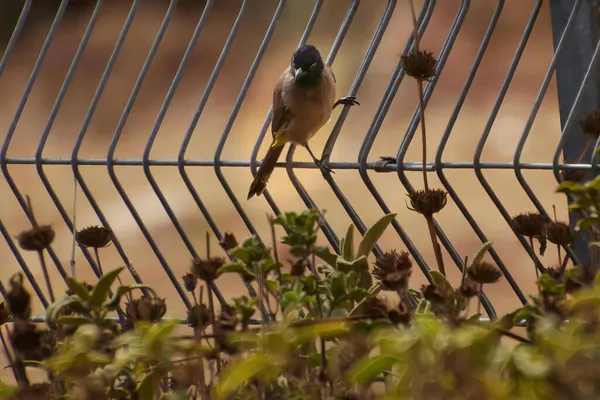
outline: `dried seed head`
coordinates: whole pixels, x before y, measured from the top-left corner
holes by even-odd
[[[584,115],[580,122],[580,126],[583,133],[592,137],[597,138],[600,136],[600,110],[595,110]]]
[[[211,323],[211,319],[210,312],[208,308],[205,304],[197,304],[192,307],[188,312],[187,317],[187,322],[189,326],[194,328],[198,328],[202,330],[206,329]]]
[[[10,279],[9,283],[10,289],[7,294],[6,298],[9,312],[16,318],[24,320],[28,320],[31,314],[30,299],[30,295],[24,288],[22,284],[23,277],[21,273],[17,273]]]
[[[43,226],[38,226],[20,233],[16,238],[21,248],[27,251],[40,251],[46,249],[52,242],[55,236],[55,233],[53,229],[50,225],[45,225]]]
[[[427,51],[411,51],[413,52],[406,53],[401,56],[401,67],[408,76],[421,80],[429,80],[436,75],[436,67],[437,61],[433,55],[433,52]]]
[[[480,284],[491,284],[497,282],[502,276],[501,272],[495,265],[485,261],[481,261],[472,265],[468,268],[467,273],[472,280]]]
[[[226,304],[220,312],[218,317],[216,321],[217,328],[220,330],[230,331],[234,331],[238,323],[238,320],[236,316],[235,308],[227,305]]]
[[[548,240],[552,243],[559,245],[567,245],[571,244],[575,240],[575,236],[574,232],[569,225],[563,222],[555,222],[553,221],[545,224],[545,234]]]
[[[10,316],[7,308],[6,307],[4,302],[3,302],[1,303],[0,304],[0,326],[1,326],[8,322]]]
[[[562,277],[561,268],[560,266],[553,266],[546,268],[546,270],[544,273],[548,275],[557,283],[562,281]]]
[[[54,333],[50,331],[37,330],[35,324],[22,320],[16,320],[14,324],[12,341],[15,351],[19,353],[23,359],[35,361],[41,361],[51,356],[55,350],[56,342]]]
[[[462,296],[468,299],[477,296],[479,293],[479,285],[471,279],[467,277],[461,285],[460,289],[459,289]]]
[[[372,297],[366,299],[361,307],[362,309],[362,314],[372,319],[386,319],[388,316],[388,306],[385,300],[379,297]]]
[[[222,239],[219,243],[223,249],[227,252],[238,247],[238,243],[235,237],[232,233],[225,233]]]
[[[409,278],[412,272],[412,263],[407,252],[402,252],[398,253],[395,249],[391,251],[387,252],[376,260],[372,273],[375,278],[380,281],[381,290],[397,291],[407,286]]]
[[[290,271],[292,276],[302,276],[304,273],[306,269],[306,264],[303,259],[299,259],[297,260],[291,264],[291,271]]]
[[[411,205],[410,209],[424,215],[431,215],[436,213],[443,209],[447,202],[447,192],[441,189],[430,189],[428,190],[418,190],[408,195],[409,196]]]
[[[204,260],[199,258],[195,258],[192,263],[192,273],[196,275],[199,279],[205,282],[210,283],[214,282],[218,276],[218,271],[220,267],[224,265],[225,260],[219,257],[209,258],[210,259]]]
[[[79,246],[87,248],[103,248],[111,245],[114,238],[112,230],[109,228],[101,226],[91,226],[84,228],[76,233],[76,240]]]
[[[393,324],[398,325],[409,325],[411,318],[411,314],[409,309],[407,305],[402,302],[400,302],[397,307],[389,310],[388,313],[388,318]]]
[[[166,304],[164,300],[156,297],[144,296],[139,299],[135,299],[126,304],[126,312],[129,318],[134,322],[140,321],[157,322],[163,317],[166,312]]]
[[[197,276],[191,273],[187,273],[183,276],[182,277],[182,281],[183,279],[185,289],[189,292],[193,292],[196,288],[198,279]]]
[[[550,221],[544,216],[538,213],[526,213],[517,215],[511,218],[510,223],[511,228],[517,233],[529,237],[533,237],[542,236],[545,224]]]
[[[423,285],[421,289],[424,298],[431,303],[438,305],[445,304],[448,299],[445,293],[437,286],[433,284]]]

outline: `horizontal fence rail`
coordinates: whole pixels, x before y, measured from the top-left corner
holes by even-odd
[[[206,201],[211,192],[189,174],[196,168],[211,169],[249,235],[256,235],[265,243],[270,243],[270,238],[262,236],[252,219],[246,202],[238,196],[225,172],[227,168],[248,169],[255,175],[261,160],[261,149],[270,129],[271,110],[256,109],[258,113],[266,112],[265,120],[247,159],[229,159],[224,149],[235,145],[230,136],[235,123],[269,47],[283,28],[277,25],[292,1],[270,2],[263,12],[268,12],[270,20],[253,60],[245,71],[245,77],[222,131],[202,133],[218,136],[213,158],[197,159],[187,156],[201,116],[210,119],[204,112],[219,78],[248,15],[264,5],[259,1],[246,0],[224,1],[237,12],[228,34],[201,92],[196,95],[195,111],[181,142],[176,158],[151,158],[157,139],[168,111],[177,106],[173,100],[202,35],[210,36],[209,23],[219,0],[200,2],[203,8],[157,114],[140,158],[120,158],[117,150],[132,111],[178,9],[182,4],[175,0],[165,3],[162,21],[156,29],[156,34],[121,113],[104,157],[82,157],[82,147],[92,120],[102,99],[131,28],[143,7],[141,0],[121,0],[129,9],[83,119],[69,157],[43,157],[56,120],[105,6],[111,2],[100,0],[84,2],[88,8],[87,25],[48,116],[34,153],[28,156],[12,155],[10,151],[31,94],[61,25],[78,2],[63,0],[55,4],[53,18],[7,130],[1,134],[0,165],[3,183],[21,208],[20,212],[33,224],[34,218],[28,207],[26,196],[10,167],[21,165],[34,166],[40,181],[70,233],[82,228],[77,223],[77,213],[68,211],[47,174],[53,169],[66,165],[61,179],[73,181],[75,201],[84,202],[92,209],[100,225],[110,227],[110,217],[93,194],[81,168],[104,169],[162,269],[156,272],[166,276],[187,308],[192,304],[180,281],[131,198],[116,169],[122,167],[141,168],[152,191],[192,258],[204,255],[192,241],[189,229],[176,213],[156,175],[157,168],[176,167],[180,178],[216,239],[220,241],[224,234]],[[495,0],[495,7],[474,59],[467,67],[468,71],[433,158],[425,169],[436,176],[481,243],[491,241],[465,203],[464,196],[450,183],[447,170],[472,170],[486,194],[508,225],[511,215],[483,171],[490,170],[513,170],[520,187],[535,209],[545,216],[549,214],[523,173],[529,170],[552,171],[559,183],[561,170],[579,169],[595,173],[599,161],[588,154],[581,162],[571,163],[560,161],[577,159],[585,144],[577,124],[580,113],[598,106],[597,60],[600,46],[594,18],[598,4],[590,0],[519,1],[529,18],[494,102],[471,159],[459,161],[444,161],[449,140],[482,64],[508,1]],[[549,7],[555,53],[547,68],[511,162],[488,162],[482,158],[491,132],[543,7]],[[373,161],[372,148],[405,77],[399,60],[385,79],[388,83],[364,133],[357,160],[332,161],[324,158],[331,170],[350,170],[370,194],[382,213],[393,212],[373,178],[375,174],[396,173],[398,185],[407,193],[415,192],[415,187],[407,172],[421,171],[422,163],[406,160],[421,121],[418,106],[414,111],[395,154],[379,161]],[[339,94],[361,98],[360,90],[396,13],[408,11],[404,0],[370,1],[339,1],[347,8],[326,57],[326,63],[336,66],[336,58],[347,40],[352,24],[374,2],[380,11],[376,28],[370,35],[370,41],[347,93]],[[543,162],[525,162],[522,156],[546,93],[555,78],[558,86],[561,133],[553,158]],[[424,104],[428,105],[472,7],[483,0],[461,0],[437,57],[437,75],[425,85]],[[0,60],[0,82],[29,20],[36,17],[33,11],[39,5],[33,0],[23,0],[20,6]],[[306,208],[321,208],[299,178],[298,171],[318,168],[314,163],[294,161],[295,147],[291,146],[276,168],[285,168],[289,179]],[[35,277],[4,222],[8,216],[3,209],[0,213],[0,231],[5,243],[41,303],[46,307],[50,299]],[[362,235],[369,228],[357,210],[358,202],[346,195],[335,174],[325,173],[324,178],[332,194]],[[431,280],[426,260],[397,218],[392,223],[393,229],[426,277]],[[332,155],[348,116],[356,109],[344,105],[336,119],[331,122],[323,154]],[[514,295],[524,304],[529,300],[501,255],[492,247],[488,254],[501,270]],[[417,16],[419,34],[425,35],[438,8],[448,11],[442,1],[424,0]],[[465,260],[436,220],[435,230],[443,247],[459,270]],[[63,279],[85,267],[66,264],[65,257],[48,247],[49,260]],[[326,2],[316,0],[298,44],[308,43]],[[144,282],[130,261],[124,240],[116,234],[113,243],[116,251],[136,283]],[[588,257],[586,239],[581,237],[575,245],[564,249],[574,264],[586,264]],[[322,231],[332,249],[339,251],[339,238],[329,220],[325,219]],[[100,266],[91,251],[77,247],[96,277],[103,275]],[[288,210],[287,205],[278,203],[267,188],[263,196],[274,215]],[[414,37],[408,34],[405,42],[398,45],[398,54],[415,49]],[[520,244],[533,259],[537,259],[535,251],[523,237],[517,235]],[[497,315],[492,302],[485,296],[483,306],[490,319]],[[219,301],[226,301],[220,287],[214,286]],[[374,257],[382,255],[383,250],[377,245],[373,250]],[[251,296],[257,295],[251,284],[245,283]],[[6,288],[0,284],[0,293],[5,294]]]

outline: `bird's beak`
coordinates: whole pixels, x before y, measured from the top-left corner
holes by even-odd
[[[305,71],[300,68],[296,69],[295,68],[294,75],[294,79],[296,82],[300,80],[306,73]]]

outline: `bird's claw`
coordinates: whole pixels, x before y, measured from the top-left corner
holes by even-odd
[[[325,176],[326,173],[334,174],[336,172],[329,167],[324,164],[323,160],[318,160],[320,161],[315,162],[322,174]]]
[[[334,109],[339,105],[345,105],[352,106],[357,105],[361,106],[358,100],[356,100],[356,97],[352,96],[347,96],[338,100],[334,103],[333,108]]]

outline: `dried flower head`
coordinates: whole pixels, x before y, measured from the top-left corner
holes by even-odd
[[[16,318],[24,320],[28,320],[31,314],[30,299],[30,294],[25,289],[22,284],[23,282],[23,276],[20,272],[10,278],[9,285],[10,288],[7,294],[6,298],[9,312]]]
[[[198,279],[196,275],[191,273],[186,273],[186,274],[182,276],[182,281],[183,279],[185,289],[189,292],[194,292],[194,289],[195,291],[197,285]]]
[[[194,328],[198,328],[202,330],[206,329],[211,323],[211,317],[210,312],[208,308],[205,304],[197,304],[192,307],[188,312],[187,317],[187,322],[189,326]]]
[[[561,267],[559,266],[553,266],[546,268],[546,269],[544,273],[550,276],[556,283],[562,282],[563,275],[561,271]]]
[[[381,290],[397,291],[406,287],[408,283],[408,279],[412,272],[412,262],[409,257],[408,253],[403,251],[399,253],[395,250],[387,252],[376,260],[372,273],[375,278],[380,281]]]
[[[224,265],[225,260],[219,257],[209,258],[210,259],[204,260],[199,258],[195,258],[192,262],[192,266],[191,271],[195,275],[201,280],[208,283],[212,283],[217,279],[218,275],[218,271],[220,267]]]
[[[548,240],[552,243],[559,245],[568,245],[572,243],[575,238],[575,234],[569,225],[563,222],[556,222],[552,221],[544,225],[545,234]]]
[[[227,252],[238,247],[238,243],[234,235],[231,233],[226,232],[223,237],[221,241],[219,243],[223,249]]]
[[[467,276],[464,281],[463,281],[459,290],[461,295],[467,299],[472,298],[479,295],[479,285],[470,278]]]
[[[411,51],[413,52],[406,53],[401,56],[401,67],[408,76],[421,80],[429,80],[436,75],[436,67],[437,61],[433,55],[433,52],[427,51]]]
[[[302,276],[304,273],[306,269],[306,264],[303,259],[299,259],[294,262],[291,263],[291,270],[290,272],[292,276]]]
[[[166,312],[166,304],[164,299],[157,298],[157,297],[144,296],[126,303],[126,312],[128,316],[133,322],[142,321],[157,322],[163,317]]]
[[[586,177],[587,173],[587,171],[579,169],[566,169],[568,170],[563,170],[560,172],[561,178],[561,182],[569,181],[572,182],[579,183],[583,182]]]
[[[379,297],[370,297],[365,300],[361,307],[362,309],[362,314],[372,319],[386,319],[388,316],[388,306],[385,300]]]
[[[20,233],[16,238],[21,248],[27,251],[40,251],[46,249],[52,242],[55,236],[55,233],[53,229],[50,225],[45,225],[43,226],[38,226]]]
[[[592,137],[597,138],[600,136],[600,110],[594,110],[584,115],[580,122],[580,126],[583,133]]]
[[[398,325],[409,325],[411,318],[411,314],[409,309],[407,305],[402,302],[400,302],[396,308],[393,308],[388,311],[388,318],[393,324]]]
[[[424,215],[431,215],[436,213],[443,209],[447,203],[447,192],[441,189],[429,189],[427,190],[418,190],[408,195],[410,199],[411,206],[410,209]]]
[[[542,236],[545,224],[550,221],[546,217],[538,213],[526,213],[517,215],[511,218],[510,223],[511,228],[517,233],[529,237],[535,237]]]
[[[15,351],[19,353],[23,359],[35,361],[41,361],[51,356],[55,350],[56,344],[55,336],[53,332],[45,330],[38,330],[35,324],[22,320],[16,320],[13,329],[12,341]]]
[[[234,354],[238,351],[235,346],[230,344],[228,339],[227,334],[236,330],[238,320],[235,314],[235,309],[229,305],[225,305],[220,312],[215,322],[214,330],[215,332],[216,350],[224,352],[228,354]]]
[[[76,240],[79,246],[87,248],[103,248],[111,245],[114,238],[112,230],[109,228],[101,226],[91,226],[84,228],[76,233]]]
[[[467,271],[468,276],[475,282],[482,284],[491,284],[497,282],[502,276],[502,272],[495,265],[485,261],[481,261],[470,266]]]
[[[8,322],[10,317],[8,309],[6,307],[4,302],[3,302],[1,303],[0,304],[0,326],[1,326]]]
[[[430,284],[428,285],[423,285],[421,289],[424,298],[428,301],[433,304],[445,304],[448,299],[447,295],[440,288],[434,284]]]

